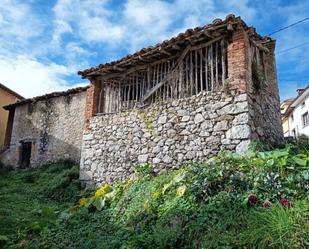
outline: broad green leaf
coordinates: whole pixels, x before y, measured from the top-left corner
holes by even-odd
[[[273,157],[278,158],[279,157],[288,156],[289,154],[289,152],[287,151],[274,151],[271,153]]]
[[[177,189],[177,192],[176,193],[178,197],[182,197],[185,193],[187,188],[185,185],[181,185],[183,186],[179,186]]]
[[[304,173],[303,171],[303,176],[305,180],[309,180],[309,171],[305,171]]]
[[[174,182],[177,183],[182,181],[185,177],[186,172],[184,171],[178,174],[174,177]]]
[[[172,187],[173,182],[172,181],[168,183],[163,186],[162,190],[162,194],[163,194],[167,191],[166,190],[170,188],[171,185]]]
[[[292,160],[293,160],[295,164],[297,164],[301,166],[306,166],[306,160],[298,158],[299,157],[294,156],[293,158],[292,156]]]
[[[101,197],[97,197],[99,198],[96,198],[92,204],[94,205],[92,206],[95,206],[98,211],[101,211],[105,205],[105,198]]]

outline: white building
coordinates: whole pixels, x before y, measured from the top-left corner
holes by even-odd
[[[288,134],[285,135],[289,136],[293,136],[295,138],[300,137],[298,136],[304,135],[309,136],[309,113],[308,115],[309,109],[309,86],[308,86],[304,89],[302,89],[298,90],[298,95],[295,99],[290,105],[289,108],[290,110],[286,112],[288,115],[288,124],[289,130]]]

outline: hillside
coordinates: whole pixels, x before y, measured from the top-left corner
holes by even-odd
[[[97,190],[81,190],[78,181],[78,168],[70,163],[61,163],[49,165],[43,168],[25,171],[12,171],[2,170],[0,177],[0,244],[5,248],[152,248],[293,248],[309,248],[309,157],[308,146],[287,145],[285,148],[268,151],[253,149],[243,156],[222,152],[216,157],[202,164],[190,163],[180,170],[159,175],[153,175],[151,166],[147,165],[135,167],[137,179],[112,185],[105,184]]]

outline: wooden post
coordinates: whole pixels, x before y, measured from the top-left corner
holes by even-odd
[[[205,68],[206,84],[206,91],[209,91],[208,76],[208,65],[210,60],[210,56],[209,56],[210,54],[208,50],[210,49],[207,47],[205,49],[205,56],[206,60],[205,64]]]
[[[195,62],[194,66],[195,70],[195,94],[199,93],[198,92],[198,60],[197,56],[198,52],[199,51],[195,50]]]
[[[190,55],[190,67],[189,65],[190,69],[190,95],[188,96],[192,96],[193,94],[193,86],[194,84],[193,79],[193,75],[194,71],[192,70],[194,70],[193,63],[193,53],[191,50]]]
[[[210,59],[211,67],[211,91],[215,90],[214,89],[214,69],[213,65],[214,61],[213,56],[213,44],[211,44],[211,61]]]
[[[225,80],[226,76],[225,67],[226,54],[225,45],[225,41],[223,38],[221,41],[221,56],[222,72],[222,83],[224,87],[225,85]]]
[[[203,55],[203,49],[201,49],[200,52],[200,92],[203,91],[203,57],[202,59]]]
[[[218,42],[214,43],[216,44],[215,51],[215,60],[216,68],[215,66],[216,74],[215,72],[216,76],[215,88],[218,87],[219,83],[217,82],[219,81],[218,74]]]

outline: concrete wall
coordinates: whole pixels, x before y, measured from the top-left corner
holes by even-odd
[[[1,88],[0,89],[0,149],[4,144],[8,118],[9,112],[3,109],[3,105],[4,106],[14,103],[18,100],[18,98],[10,93]]]
[[[6,164],[18,167],[19,165],[21,141],[26,140],[32,142],[31,167],[35,167],[52,161],[56,161],[62,159],[68,159],[73,160],[78,163],[80,159],[80,152],[82,135],[84,120],[85,98],[85,91],[64,96],[54,97],[39,101],[34,103],[24,104],[16,107],[13,126],[12,136],[9,150],[2,154],[0,159]]]

